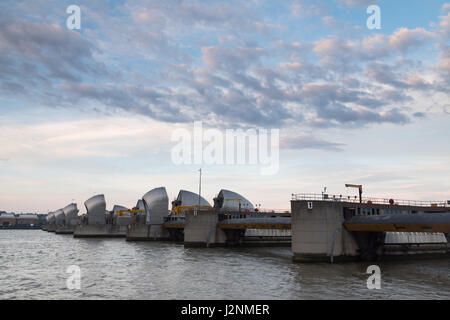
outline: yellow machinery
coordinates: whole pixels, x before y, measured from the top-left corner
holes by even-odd
[[[134,209],[128,209],[126,210],[117,210],[116,212],[116,216],[131,216],[135,215],[139,213],[145,213],[145,211],[144,210]]]
[[[345,188],[346,187],[358,188],[359,190],[359,200],[361,204],[362,202],[362,185],[349,184],[345,184]]]
[[[185,211],[194,210],[198,209],[199,207],[198,205],[194,205],[190,206],[178,206],[174,208],[173,207],[172,213],[177,216],[183,216]],[[200,211],[201,210],[212,210],[212,207],[210,206],[200,206]]]

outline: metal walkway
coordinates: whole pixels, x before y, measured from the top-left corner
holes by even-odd
[[[238,218],[226,219],[218,222],[218,227],[222,229],[266,229],[291,230],[291,217],[262,217],[258,218]],[[172,229],[180,229],[184,228],[185,220],[175,220],[171,221],[167,221],[164,225],[165,228]]]
[[[444,212],[442,213],[399,214],[394,214],[370,216],[355,216],[344,222],[345,229],[353,232],[435,232],[450,233],[450,212]],[[223,220],[218,222],[218,227],[222,229],[266,229],[291,230],[291,217],[262,217],[256,218],[252,217],[250,218],[232,218]],[[164,223],[164,227],[170,229],[184,229],[185,220],[173,220]]]
[[[351,218],[344,223],[345,228],[349,231],[366,232],[435,232],[450,233],[450,212],[445,212],[443,213],[404,214],[394,214],[375,216],[355,216]]]
[[[272,229],[291,230],[291,217],[275,217],[273,218],[269,217],[266,218],[247,218],[231,219],[227,219],[222,221],[218,223],[219,228],[224,229]]]

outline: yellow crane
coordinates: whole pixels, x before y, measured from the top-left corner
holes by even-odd
[[[346,187],[358,188],[359,192],[359,200],[361,204],[362,202],[362,185],[350,184],[345,184],[345,188]]]

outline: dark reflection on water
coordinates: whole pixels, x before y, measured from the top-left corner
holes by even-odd
[[[0,230],[0,299],[450,299],[450,259],[379,263],[382,274],[382,290],[368,290],[366,284],[367,278],[366,269],[369,263],[321,264],[299,264],[291,262],[291,248],[210,248],[186,248],[178,244],[154,242],[127,242],[123,239],[75,239],[70,235],[58,235],[38,230]],[[78,265],[81,269],[81,290],[70,290],[66,288],[67,268],[71,265]]]

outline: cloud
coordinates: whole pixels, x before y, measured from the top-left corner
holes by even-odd
[[[14,72],[20,72],[25,74],[33,80],[37,80],[41,77],[47,77],[55,79],[76,80],[80,80],[82,74],[89,74],[100,75],[105,74],[105,69],[102,64],[93,60],[93,54],[97,49],[95,46],[82,37],[77,32],[62,28],[58,25],[40,24],[17,20],[13,21],[8,18],[0,23],[0,49],[3,59],[7,59],[13,55],[16,57],[8,74],[2,75],[5,77],[14,77]],[[20,60],[16,58],[20,56]]]
[[[427,90],[432,88],[432,84],[423,79],[420,75],[411,73],[407,75],[403,74],[399,74],[395,71],[398,67],[385,64],[380,62],[376,62],[369,65],[366,71],[366,75],[371,78],[382,84],[389,85],[395,88],[411,89],[422,90]]]
[[[212,126],[229,127],[288,127],[298,124],[308,127],[352,126],[382,123],[407,123],[414,112],[422,112],[403,108],[404,103],[414,101],[413,93],[436,90],[435,83],[422,76],[423,68],[403,63],[395,65],[383,61],[410,54],[428,44],[436,35],[422,28],[409,29],[401,28],[390,34],[378,34],[361,38],[344,39],[338,35],[320,37],[309,42],[291,41],[286,38],[274,40],[271,32],[277,29],[276,22],[266,18],[258,5],[229,6],[219,2],[181,2],[169,5],[156,1],[150,4],[139,1],[134,1],[103,8],[120,14],[96,15],[91,7],[83,7],[83,12],[98,25],[82,32],[71,31],[57,25],[33,22],[10,17],[2,22],[4,27],[0,31],[0,70],[4,73],[0,85],[2,96],[25,97],[37,105],[93,110],[113,115],[123,111],[169,123],[184,123],[201,119]],[[292,3],[292,8],[318,10],[312,2],[298,1]],[[446,70],[447,59],[442,53],[440,73]],[[324,22],[333,23],[336,18],[327,14]],[[351,6],[365,3],[358,1],[344,1]],[[439,87],[442,92],[445,85],[441,83]]]
[[[1,130],[2,158],[12,160],[0,165],[8,167],[9,182],[4,180],[4,190],[17,180],[17,172],[23,173],[23,182],[40,181],[50,189],[65,190],[68,178],[79,183],[75,188],[85,189],[94,185],[107,189],[113,183],[122,195],[123,179],[117,179],[118,169],[132,173],[124,176],[138,190],[149,183],[141,172],[150,173],[164,184],[168,176],[156,172],[168,164],[157,160],[159,151],[168,145],[167,134],[174,127],[202,120],[205,127],[224,128],[278,128],[295,134],[282,137],[282,147],[292,150],[340,151],[333,157],[345,159],[337,166],[346,165],[347,153],[355,155],[355,144],[367,146],[367,151],[378,144],[394,158],[407,143],[406,139],[393,144],[387,140],[431,122],[448,112],[450,72],[448,5],[444,5],[430,28],[403,27],[391,32],[385,28],[374,32],[356,28],[365,23],[365,7],[378,1],[335,0],[325,3],[307,0],[289,1],[278,6],[268,1],[154,1],[133,0],[112,2],[92,1],[82,4],[82,30],[68,31],[65,26],[66,12],[58,0],[44,2],[2,1],[0,13],[0,97],[2,101]],[[28,118],[11,126],[4,123],[19,115]],[[31,117],[41,113],[43,123],[29,125]],[[356,159],[363,163],[368,158],[360,154]],[[178,175],[173,184],[175,190],[180,180]],[[90,120],[74,120],[81,115]],[[320,159],[310,159],[313,167]],[[341,175],[347,177],[353,166]],[[398,128],[414,121],[414,125]],[[41,179],[47,172],[51,178]],[[437,137],[446,136],[444,130]],[[224,181],[219,173],[217,181]],[[28,191],[33,195],[35,186]]]
[[[422,112],[417,112],[413,114],[414,116],[414,117],[418,118],[422,118],[421,119],[426,117],[426,113]]]
[[[450,11],[450,3],[444,3],[441,9],[444,13],[445,12]]]
[[[348,40],[342,39],[336,36],[326,38],[315,41],[313,50],[320,58],[322,64],[336,68],[347,68],[352,65],[357,61],[361,62],[374,61],[399,54],[405,54],[411,51],[417,50],[423,45],[436,36],[433,33],[421,28],[412,29],[400,28],[390,35],[378,34],[366,37],[361,40]]]
[[[171,126],[166,124],[147,119],[132,119],[124,117],[117,116],[106,119],[92,119],[65,121],[28,125],[7,124],[0,127],[3,133],[0,138],[0,142],[2,146],[2,158],[14,160],[14,163],[33,162],[44,163],[67,159],[102,157],[132,157],[151,147],[154,148],[169,143]]]
[[[411,48],[417,47],[421,45],[434,37],[433,33],[426,30],[422,28],[409,29],[405,28],[401,28],[396,30],[392,35],[388,37],[389,45],[393,48],[401,52],[405,52]]]
[[[291,15],[292,15],[297,18],[304,18],[314,16],[322,16],[326,14],[329,10],[323,5],[316,1],[300,0],[296,0],[291,3],[290,7]]]
[[[333,151],[341,151],[344,144],[326,141],[318,138],[311,135],[299,135],[301,136],[289,137],[283,137],[280,142],[280,147],[283,149],[301,150],[306,149],[315,149]]]
[[[367,7],[371,5],[375,5],[378,1],[379,0],[335,0],[335,2],[339,4],[343,4],[350,7],[355,8]]]
[[[448,43],[450,39],[450,11],[445,15],[439,17],[440,21],[439,25],[437,29],[438,41],[439,55],[434,68],[440,76],[442,80],[441,90],[448,92],[448,84],[450,81],[450,47]],[[441,10],[445,12],[449,10],[450,4],[444,4]]]

